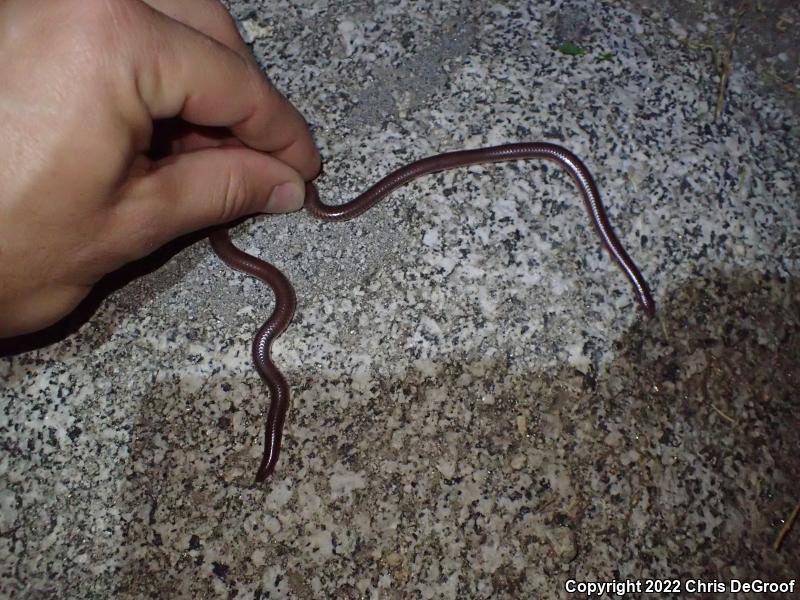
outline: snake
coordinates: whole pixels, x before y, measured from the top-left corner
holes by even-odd
[[[414,161],[391,172],[358,196],[343,204],[331,205],[323,203],[313,182],[306,183],[303,208],[312,216],[325,221],[346,221],[360,216],[396,189],[424,175],[478,164],[537,159],[547,160],[555,163],[572,177],[581,193],[586,210],[597,234],[614,261],[632,285],[636,299],[645,315],[651,318],[655,313],[655,304],[648,285],[612,229],[596,184],[589,170],[577,156],[562,146],[546,142],[523,142],[488,147],[447,152]],[[256,332],[252,344],[252,358],[256,369],[269,392],[270,400],[265,423],[264,452],[254,480],[261,484],[274,473],[279,457],[285,422],[290,403],[290,386],[271,357],[272,344],[286,329],[292,320],[297,304],[296,292],[287,277],[275,266],[237,248],[232,242],[227,225],[210,232],[209,240],[214,253],[229,267],[258,279],[271,288],[275,301],[273,312]]]

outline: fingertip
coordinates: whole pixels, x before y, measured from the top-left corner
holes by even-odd
[[[295,211],[300,209],[303,205],[305,193],[305,186],[298,182],[294,181],[290,181],[278,185],[274,187],[262,212],[271,213],[286,213]]]
[[[310,135],[304,135],[285,148],[276,151],[272,154],[280,160],[293,168],[307,181],[315,179],[319,174],[321,170],[322,164],[321,154],[314,141]]]

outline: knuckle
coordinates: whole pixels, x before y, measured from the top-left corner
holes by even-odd
[[[111,210],[103,221],[97,225],[98,237],[96,248],[101,257],[93,261],[113,269],[139,259],[152,253],[167,241],[165,225],[171,221],[167,218],[171,209],[158,198],[171,197],[149,193],[152,189],[144,189],[142,194],[126,198]]]
[[[142,18],[143,12],[136,2],[121,0],[61,0],[54,9],[52,17],[60,23],[58,29],[54,32],[52,44],[57,45],[64,60],[73,61],[83,68],[75,73],[96,73],[97,69],[105,67],[131,51],[136,39],[141,44]]]
[[[251,187],[243,169],[233,166],[227,170],[224,179],[221,194],[222,201],[219,206],[220,207],[218,217],[219,222],[228,222],[244,214],[248,205],[251,194]],[[214,202],[214,197],[209,200]]]
[[[120,36],[127,34],[135,27],[140,11],[137,3],[123,0],[70,0],[70,4],[74,6],[72,13],[75,20],[81,24],[81,30],[84,38],[97,45],[101,45],[105,48],[118,46]]]

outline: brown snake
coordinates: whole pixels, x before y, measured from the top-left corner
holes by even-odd
[[[647,285],[636,266],[624,249],[612,229],[591,174],[579,158],[563,147],[549,143],[538,142],[534,143],[518,143],[492,147],[443,153],[416,161],[394,171],[354,199],[342,205],[326,205],[321,202],[315,185],[307,183],[304,208],[315,217],[329,221],[345,221],[359,216],[397,188],[423,175],[473,164],[530,159],[545,159],[553,161],[570,174],[577,184],[596,231],[611,255],[633,286],[638,301],[647,316],[654,316],[655,305]],[[215,252],[228,266],[257,278],[269,285],[275,296],[275,307],[270,317],[259,329],[254,338],[252,349],[253,360],[257,370],[270,392],[271,400],[266,420],[265,447],[263,457],[256,476],[256,482],[262,482],[274,471],[279,455],[284,424],[290,400],[289,385],[270,357],[272,342],[285,331],[293,316],[296,306],[295,291],[285,275],[272,265],[240,250],[231,243],[227,228],[221,228],[210,234],[210,242]]]

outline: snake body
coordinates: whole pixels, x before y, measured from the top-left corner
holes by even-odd
[[[542,142],[512,144],[444,153],[415,161],[392,172],[352,200],[340,205],[323,205],[313,183],[307,183],[304,207],[311,215],[326,221],[345,221],[361,215],[397,188],[423,175],[470,165],[516,160],[543,159],[555,162],[571,176],[579,188],[587,211],[597,233],[614,260],[631,283],[641,308],[651,318],[655,312],[655,305],[648,287],[639,270],[619,241],[611,226],[601,201],[598,189],[589,171],[578,157],[559,145]],[[289,384],[271,359],[271,344],[285,331],[293,316],[296,306],[295,291],[285,275],[272,265],[236,248],[231,241],[227,228],[220,228],[209,235],[212,248],[221,260],[232,268],[257,278],[267,284],[275,294],[275,307],[270,317],[258,330],[253,341],[252,354],[255,367],[270,392],[271,400],[266,420],[265,443],[263,457],[256,476],[256,482],[262,482],[273,473],[279,457],[283,429],[290,400]]]

